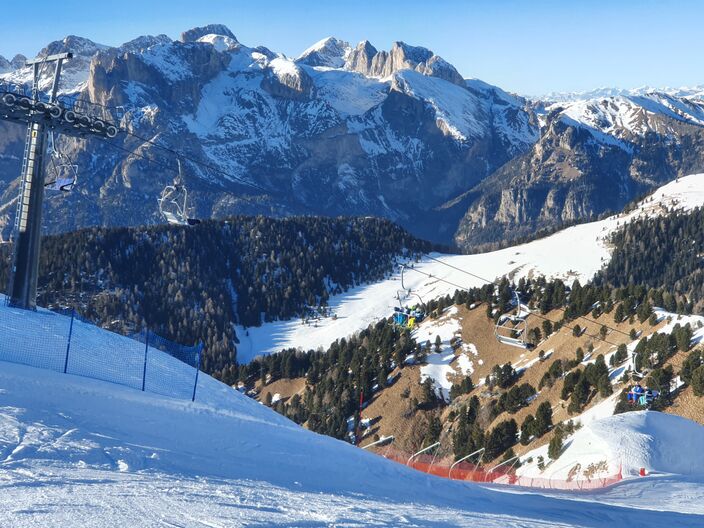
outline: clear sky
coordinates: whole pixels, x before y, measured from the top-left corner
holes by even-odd
[[[629,88],[647,85],[658,87],[704,84],[704,0],[425,0],[360,0],[344,2],[336,0],[246,0],[67,0],[61,1],[33,0],[30,8],[7,4],[0,19],[0,54],[10,58],[16,53],[34,55],[47,43],[73,33],[112,46],[144,34],[166,34],[175,39],[185,29],[214,22],[226,24],[241,42],[249,46],[261,45],[293,57],[315,42],[330,35],[355,43],[366,38],[379,49],[388,49],[394,40],[425,46],[455,65],[464,77],[475,77],[522,94],[535,95],[553,91],[586,90],[603,86]]]

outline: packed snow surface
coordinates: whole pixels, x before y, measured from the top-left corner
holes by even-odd
[[[572,500],[528,494],[515,495],[429,476],[337,440],[310,433],[247,397],[205,375],[200,377],[197,402],[167,398],[104,382],[11,363],[0,363],[0,526],[481,526],[486,527],[605,526],[635,524],[639,526],[701,526],[704,520],[701,510],[692,515],[646,511],[648,503],[638,507],[598,505],[598,494],[592,495],[588,510]],[[96,341],[95,357],[114,354],[111,346]],[[698,492],[697,482],[678,481],[679,487]],[[170,370],[179,369],[176,359]],[[27,319],[38,316],[28,311]],[[0,317],[8,310],[2,306]],[[642,493],[634,502],[643,501]]]
[[[482,286],[485,282],[465,272],[490,280],[506,275],[517,280],[521,277],[540,276],[561,278],[569,284],[576,278],[585,284],[610,258],[609,236],[621,226],[638,218],[664,214],[665,208],[689,210],[704,204],[704,174],[696,174],[671,182],[657,190],[629,213],[616,215],[600,221],[573,226],[547,237],[524,244],[488,253],[469,255],[445,255],[436,253],[429,255],[443,263],[425,257],[404,272],[404,285],[425,301],[454,292],[459,287],[465,288]],[[398,306],[397,293],[402,290],[400,272],[390,278],[377,283],[358,286],[345,293],[331,297],[329,305],[336,318],[328,318],[306,324],[299,320],[272,322],[256,328],[237,328],[241,342],[238,349],[238,361],[246,362],[260,354],[275,353],[285,348],[300,347],[307,349],[326,347],[340,337],[348,336],[393,313],[394,306]],[[407,303],[416,304],[415,295]]]
[[[704,444],[704,427],[696,422],[677,416],[653,411],[638,411],[615,415],[601,415],[598,408],[594,415],[574,418],[583,426],[565,441],[565,446],[559,458],[551,462],[547,455],[547,446],[540,447],[522,456],[523,461],[533,457],[533,462],[523,465],[518,471],[520,475],[557,479],[568,479],[570,474],[575,478],[584,478],[581,474],[591,466],[595,477],[613,476],[621,471],[625,478],[637,477],[642,468],[649,474],[672,474],[704,477],[704,460],[701,456],[701,449]],[[537,466],[537,456],[542,456],[547,464],[542,472]],[[613,406],[608,403],[599,410],[612,410]]]

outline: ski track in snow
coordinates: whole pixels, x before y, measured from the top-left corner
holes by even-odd
[[[451,482],[422,474],[335,440],[307,432],[255,402],[205,376],[200,391],[204,401],[193,403],[161,397],[98,381],[5,363],[0,372],[0,444],[4,458],[0,464],[0,526],[128,526],[481,526],[485,527],[540,526],[602,526],[633,521],[644,527],[672,521],[678,526],[695,526],[704,520],[702,515],[658,514],[633,509],[627,504],[616,507],[591,504],[587,515],[572,498],[547,498],[536,495],[512,496],[465,483]],[[699,492],[698,481],[676,481],[691,494]],[[633,501],[645,502],[641,493]]]
[[[682,495],[701,498],[704,472],[685,477],[670,477],[677,497],[643,481],[635,481],[631,491],[619,495],[613,490],[573,497],[517,493],[515,489],[487,489],[471,483],[454,482],[423,474],[342,442],[304,430],[278,414],[208,376],[199,377],[197,402],[160,396],[100,381],[12,363],[0,364],[0,526],[307,526],[479,526],[486,527],[609,526],[635,523],[639,526],[701,526],[704,521],[702,503],[689,503],[687,515],[676,511],[683,502]],[[97,359],[114,354],[112,336],[97,328],[92,328],[93,353]],[[164,358],[169,373],[187,368],[173,358]],[[695,443],[704,429],[679,418],[693,428],[690,436]],[[21,340],[34,324],[10,331]],[[5,320],[10,309],[0,305],[0,320]],[[25,312],[28,323],[44,314]],[[614,426],[609,422],[599,426],[607,435]],[[589,500],[589,508],[583,508],[577,500]],[[598,504],[602,496],[614,505]],[[651,511],[656,501],[659,508],[670,512]]]

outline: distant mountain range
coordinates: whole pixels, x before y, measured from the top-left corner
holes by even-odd
[[[552,103],[559,102],[563,103],[568,102],[582,101],[599,98],[621,96],[642,96],[654,92],[658,92],[678,97],[693,97],[704,98],[704,85],[697,85],[690,87],[684,87],[674,88],[670,87],[658,88],[644,86],[639,88],[627,89],[611,87],[604,87],[586,91],[566,92],[552,92],[539,96],[526,98]]]
[[[176,156],[158,145],[181,152],[185,179],[198,217],[221,217],[237,213],[276,215],[376,215],[394,220],[420,237],[470,248],[512,240],[566,222],[580,221],[620,207],[645,191],[680,174],[703,171],[704,103],[696,93],[653,92],[621,94],[569,102],[525,99],[475,79],[465,80],[453,66],[426,48],[395,42],[389,51],[378,50],[366,40],[354,46],[333,37],[318,42],[293,59],[263,47],[244,46],[224,25],[212,25],[185,31],[177,42],[165,36],[143,36],[117,47],[106,47],[74,35],[48,45],[40,54],[71,50],[76,57],[66,64],[61,93],[123,110],[120,125],[134,135],[122,134],[114,141],[58,139],[59,149],[74,159],[80,170],[80,183],[72,194],[50,198],[45,216],[48,232],[95,225],[131,225],[160,222],[155,198],[175,176]],[[22,126],[0,123],[0,232],[6,240],[12,222],[24,136]],[[9,61],[0,57],[0,78],[17,83],[29,83],[29,71],[20,68],[22,56]],[[41,79],[48,86],[49,71]]]

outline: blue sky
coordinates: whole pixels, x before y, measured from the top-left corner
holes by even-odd
[[[27,8],[5,6],[0,22],[0,54],[10,58],[17,52],[33,56],[47,43],[73,33],[113,46],[143,34],[166,34],[175,39],[185,29],[213,22],[225,23],[244,45],[262,45],[294,57],[319,39],[332,35],[354,43],[366,38],[379,49],[388,49],[395,39],[427,47],[456,66],[464,77],[476,77],[521,94],[539,94],[551,91],[585,90],[602,86],[630,87],[704,84],[704,44],[701,37],[704,14],[703,0],[594,0],[590,1],[428,0],[357,0],[352,2],[300,0],[229,1],[221,0],[129,0],[105,1],[65,0],[59,3],[42,0],[32,0],[32,11],[40,15],[30,19]]]

